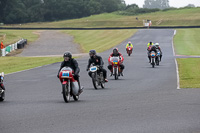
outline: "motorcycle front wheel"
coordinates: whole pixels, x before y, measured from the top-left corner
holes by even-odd
[[[117,80],[118,79],[117,68],[114,68],[115,80]]]
[[[67,84],[63,84],[65,85],[62,85],[62,90],[63,98],[66,103],[68,103],[70,100],[69,88]]]
[[[96,74],[94,73],[92,73],[92,79],[93,85],[95,89],[99,89],[97,88],[98,84],[96,78]]]

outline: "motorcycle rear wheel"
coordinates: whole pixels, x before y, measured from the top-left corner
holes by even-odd
[[[105,88],[105,82],[102,82],[101,85],[102,88]]]
[[[64,84],[66,85],[62,85],[62,90],[63,98],[66,103],[68,103],[70,100],[69,88],[68,85]]]
[[[79,96],[77,96],[73,95],[73,97],[74,101],[78,101],[79,100]]]
[[[159,60],[157,58],[156,63],[156,65],[159,66]]]

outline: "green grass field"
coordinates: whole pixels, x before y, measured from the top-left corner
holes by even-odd
[[[0,30],[0,35],[6,35],[6,36],[3,41],[4,41],[4,45],[9,45],[16,42],[22,38],[26,39],[29,41],[27,42],[32,42],[38,39],[39,37],[39,35],[35,33],[38,31],[26,30]],[[2,39],[4,38],[0,36],[1,40]]]
[[[33,23],[18,25],[4,25],[7,27],[37,27],[60,28],[64,28],[68,27],[73,28],[81,28],[86,27],[84,28],[91,27],[89,28],[98,27],[135,27],[135,26],[139,27],[143,26],[143,20],[144,20],[148,19],[152,21],[153,26],[192,26],[196,25],[200,26],[200,8],[190,8],[186,9],[180,9],[164,11],[160,11],[152,13],[149,13],[131,16],[119,15],[116,13],[106,13],[98,15],[92,15],[92,16],[79,19],[66,20],[60,21],[51,22],[39,23]],[[140,20],[136,20],[136,16],[138,19]]]
[[[64,59],[61,57],[0,57],[0,63],[1,61],[0,68],[0,72],[2,71],[6,74],[10,73],[24,70],[37,67],[58,62],[60,62]]]
[[[179,29],[178,31],[177,29],[177,34],[174,38],[174,42],[176,54],[179,55],[200,55],[200,44],[199,46],[200,38],[200,29]],[[179,68],[180,83],[180,87],[183,88],[200,88],[200,81],[199,83],[200,75],[200,68],[199,70],[200,62],[200,58],[193,58],[181,59],[177,59]]]
[[[78,30],[80,31],[64,31],[64,32],[69,34],[73,36],[74,36],[74,41],[80,45],[83,50],[83,52],[89,52],[90,49],[94,49],[98,52],[102,52],[111,48],[122,42],[127,39],[131,37],[137,30],[80,30],[82,31]]]
[[[177,30],[177,35],[175,35],[174,41],[175,47],[175,51],[177,55],[200,55],[200,29],[181,29]]]
[[[179,67],[180,84],[180,87],[183,88],[200,88],[200,68],[199,70],[200,64],[200,58],[189,58],[185,59],[185,58],[183,59],[177,59]]]

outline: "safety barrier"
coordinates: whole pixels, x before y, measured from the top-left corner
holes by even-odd
[[[5,56],[9,53],[17,49],[21,49],[24,48],[27,43],[27,39],[22,39],[17,42],[8,46],[3,49],[1,49],[1,56]]]

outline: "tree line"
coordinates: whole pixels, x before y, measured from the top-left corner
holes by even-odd
[[[98,14],[106,12],[108,13],[116,11],[125,9],[126,7],[124,0],[0,0],[0,23],[10,24],[23,23],[32,22],[53,21],[67,19],[71,19],[84,17],[96,14]]]

